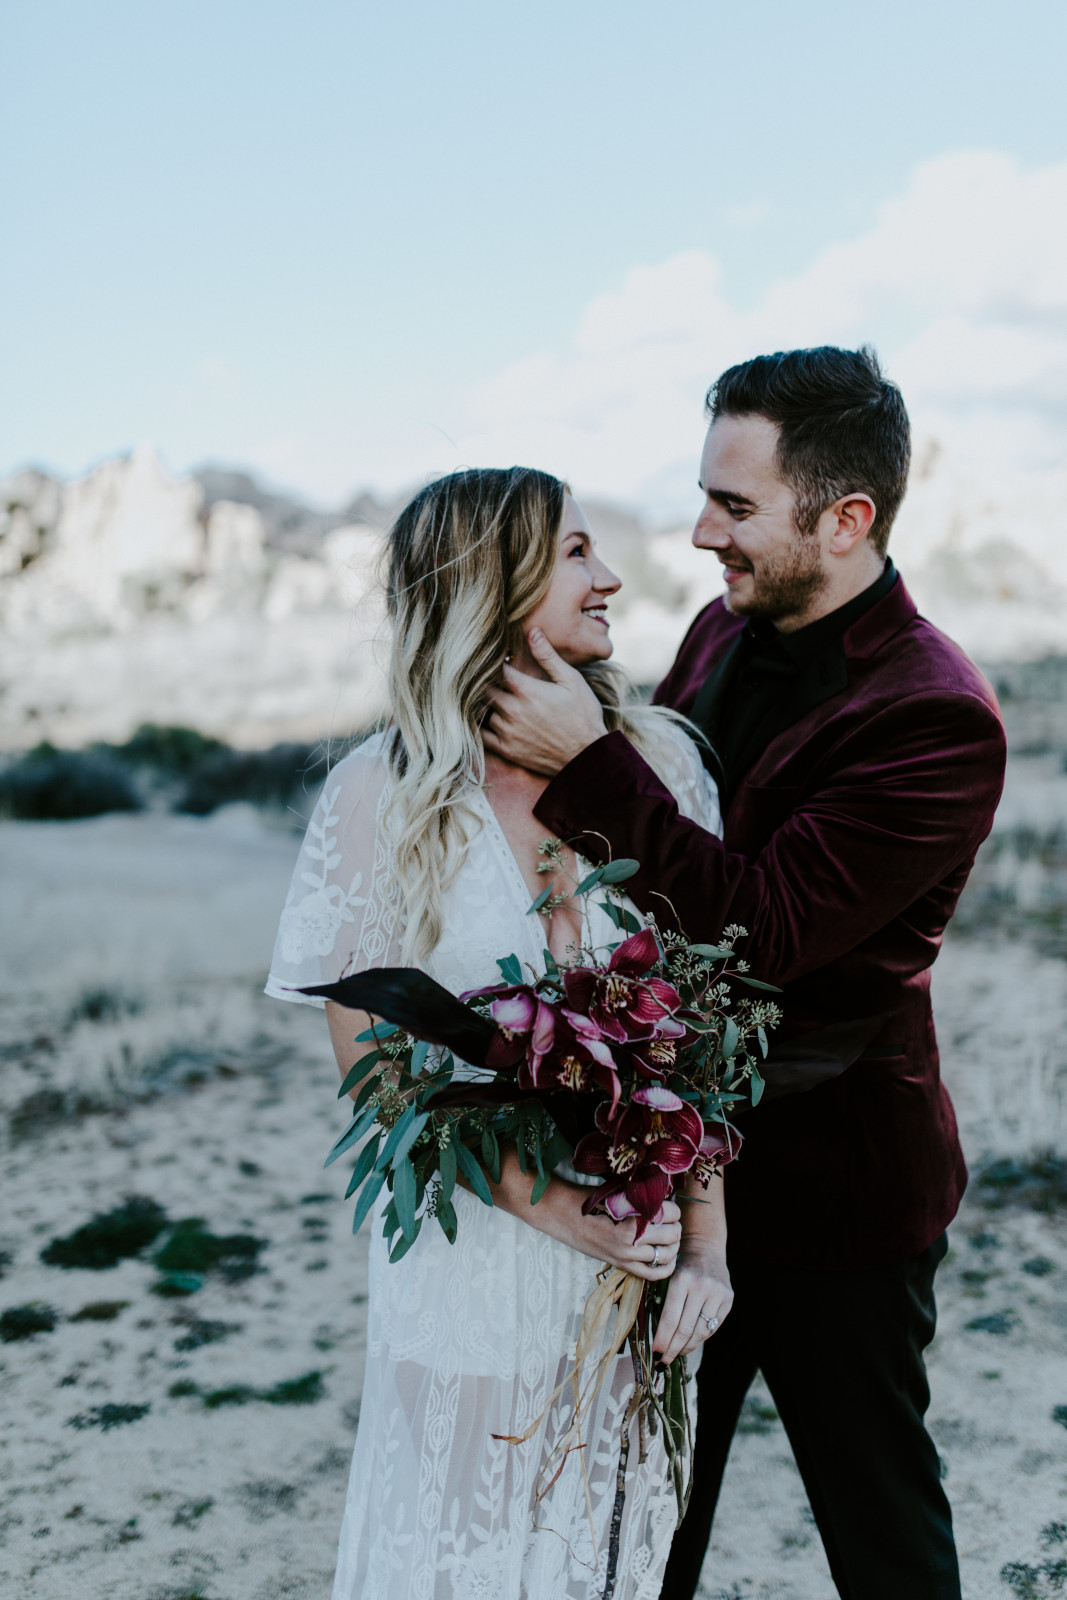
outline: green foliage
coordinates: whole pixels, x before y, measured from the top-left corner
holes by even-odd
[[[106,1432],[117,1426],[129,1424],[141,1419],[151,1411],[151,1404],[121,1404],[107,1403],[70,1418],[67,1424],[78,1429],[97,1427]]]
[[[29,821],[63,821],[96,816],[110,812],[140,811],[144,803],[126,768],[105,751],[82,752],[58,749],[43,743],[0,772],[0,816]]]
[[[1000,1569],[1000,1579],[1006,1583],[1018,1600],[1047,1600],[1051,1596],[1063,1593],[1067,1584],[1067,1558],[1062,1557],[1045,1561],[1037,1565],[1020,1562],[1008,1563]]]
[[[98,1301],[90,1302],[69,1318],[70,1322],[81,1322],[85,1321],[100,1322],[112,1321],[125,1309],[129,1306],[130,1302],[122,1300],[114,1301]]]
[[[1038,1212],[1048,1213],[1067,1210],[1067,1158],[1048,1150],[1026,1159],[1004,1158],[992,1162],[977,1175],[973,1188],[979,1203],[994,1211],[1010,1204],[1021,1205]]]
[[[266,1390],[242,1384],[232,1385],[205,1391],[188,1379],[170,1386],[169,1394],[174,1397],[190,1397],[198,1395],[205,1408],[211,1410],[257,1402],[275,1405],[306,1405],[315,1403],[326,1397],[322,1372],[315,1370],[293,1379],[280,1381]]]
[[[9,1343],[30,1338],[39,1333],[54,1331],[59,1319],[59,1313],[52,1308],[40,1302],[32,1302],[17,1307],[13,1307],[0,1314],[0,1341]]]
[[[111,748],[115,756],[131,765],[149,768],[159,773],[174,776],[186,776],[207,758],[225,751],[227,747],[221,741],[184,726],[169,726],[147,723],[141,725],[126,743]]]
[[[61,1267],[105,1270],[114,1267],[119,1260],[137,1256],[154,1241],[166,1226],[166,1213],[154,1200],[144,1197],[131,1197],[120,1206],[108,1212],[96,1215],[68,1236],[52,1240],[39,1254],[45,1264]]]
[[[1011,1309],[973,1318],[965,1324],[966,1330],[985,1332],[1000,1336],[1009,1335],[1018,1325],[1018,1317]]]
[[[187,1331],[174,1341],[174,1349],[180,1352],[189,1352],[210,1344],[219,1342],[238,1330],[238,1325],[215,1320],[196,1319],[189,1324]]]
[[[203,1274],[216,1269],[227,1282],[239,1282],[253,1275],[257,1268],[257,1257],[267,1241],[247,1235],[218,1236],[209,1232],[200,1218],[187,1218],[176,1223],[164,1243],[153,1255],[154,1264],[163,1273],[184,1273]]]

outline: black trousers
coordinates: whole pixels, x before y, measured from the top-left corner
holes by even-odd
[[[758,1369],[762,1371],[792,1445],[841,1600],[960,1600],[960,1582],[948,1503],[941,1485],[939,1457],[923,1423],[930,1396],[922,1355],[935,1330],[934,1274],[948,1247],[944,1235],[919,1256],[891,1265],[834,1273],[730,1261],[736,1303],[720,1331],[704,1345],[698,1377],[699,1405],[693,1490],[686,1518],[675,1536],[661,1592],[662,1600],[690,1600],[697,1589],[729,1449],[745,1396]]]

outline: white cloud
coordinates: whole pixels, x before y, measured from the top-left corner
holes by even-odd
[[[1018,464],[1050,462],[1062,455],[1067,425],[1067,163],[1026,172],[1004,154],[964,151],[920,164],[904,192],[884,203],[866,235],[826,247],[802,273],[777,281],[754,307],[741,310],[725,293],[717,260],[707,252],[689,251],[656,265],[633,267],[620,286],[591,300],[567,345],[511,365],[466,395],[466,426],[457,441],[458,457],[471,464],[523,460],[565,473],[584,491],[671,509],[689,502],[702,430],[701,401],[709,381],[728,364],[760,351],[817,343],[875,343],[903,389],[919,433],[935,432],[962,458],[987,467],[991,451]]]

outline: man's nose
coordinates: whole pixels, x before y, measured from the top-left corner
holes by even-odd
[[[732,536],[728,527],[724,527],[714,513],[706,510],[701,515],[696,522],[691,540],[695,547],[718,550],[725,550],[732,544]]]

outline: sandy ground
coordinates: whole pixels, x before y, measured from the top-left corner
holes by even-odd
[[[321,1016],[257,996],[297,839],[237,807],[206,821],[150,815],[73,824],[0,826],[5,915],[1,937],[0,1101],[3,1111],[0,1313],[38,1301],[59,1313],[54,1330],[0,1344],[0,1593],[37,1600],[327,1600],[360,1390],[365,1309],[365,1238],[351,1239],[341,1163],[323,1173],[322,1158],[343,1118]],[[940,1330],[931,1356],[932,1430],[945,1464],[969,1600],[1060,1594],[1067,1535],[1067,1245],[1061,1220],[1019,1208],[992,1212],[968,1199],[939,1278]],[[1062,962],[958,938],[940,960],[936,996],[942,1046],[971,1156],[1064,1144],[1064,1048],[1067,1001]],[[764,1393],[753,1392],[735,1446],[704,1583],[704,1600],[833,1600],[834,1591],[786,1440]],[[199,1216],[217,1233],[264,1239],[256,1273],[235,1283],[212,1271],[194,1294],[165,1298],[148,1256],[100,1272],[44,1265],[40,1249],[129,1195],[150,1195],[175,1219]],[[302,1403],[278,1403],[277,1385],[300,1379]],[[77,1315],[102,1301],[116,1308],[106,1321]],[[204,1398],[244,1387],[226,1404]]]

